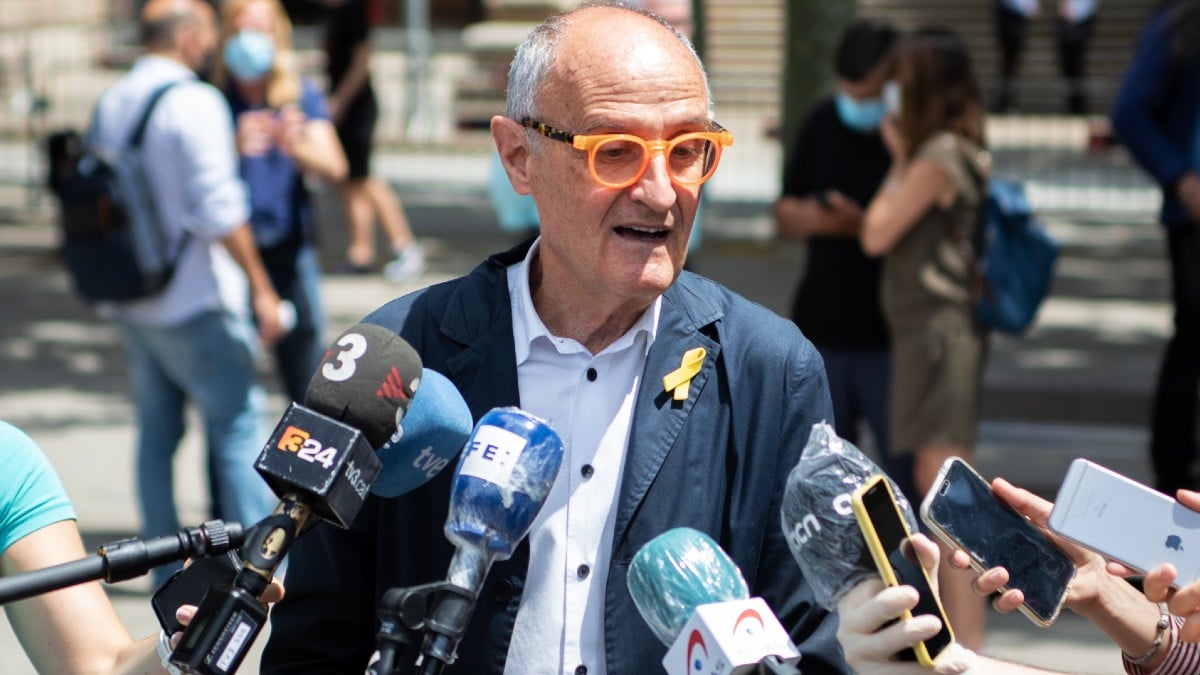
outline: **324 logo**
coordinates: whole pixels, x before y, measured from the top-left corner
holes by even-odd
[[[297,453],[298,457],[305,461],[322,465],[325,469],[331,469],[338,455],[338,449],[331,447],[326,447],[319,441],[311,437],[310,433],[296,426],[287,426],[276,445],[278,450]]]

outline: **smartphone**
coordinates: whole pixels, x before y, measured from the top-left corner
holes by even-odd
[[[205,594],[212,586],[231,583],[241,567],[242,560],[236,551],[229,551],[223,555],[196,559],[190,565],[173,573],[152,595],[151,604],[161,626],[168,636],[185,629],[174,616],[178,607],[185,604],[199,605]]]
[[[1171,497],[1093,462],[1081,458],[1073,461],[1059,490],[1049,521],[1049,527],[1054,532],[1125,566],[1144,573],[1165,562],[1172,562],[1178,573],[1175,586],[1179,587],[1200,579],[1200,514],[1178,503]]]
[[[1059,615],[1070,583],[1075,576],[1076,567],[1069,557],[1055,546],[1041,530],[994,495],[988,482],[962,459],[953,456],[944,463],[920,507],[921,518],[932,531],[949,546],[961,548],[969,555],[973,569],[982,572],[996,566],[1007,568],[1010,578],[1009,584],[1002,589],[1015,588],[1024,592],[1024,604],[1019,608],[1025,616],[1039,626],[1049,626]]]
[[[939,598],[933,591],[929,576],[918,560],[910,539],[911,534],[886,478],[879,473],[869,479],[851,495],[852,508],[867,545],[883,580],[889,586],[910,585],[918,591],[919,599],[915,609],[905,612],[904,618],[920,615],[931,614],[939,617],[942,627],[938,634],[908,650],[901,657],[915,660],[927,667],[932,667],[938,659],[954,642],[954,635]]]

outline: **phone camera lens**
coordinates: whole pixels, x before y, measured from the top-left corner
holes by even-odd
[[[939,495],[944,495],[948,492],[950,485],[950,481],[944,481],[941,485],[939,489]]]

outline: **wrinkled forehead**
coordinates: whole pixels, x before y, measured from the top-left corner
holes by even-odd
[[[555,59],[538,94],[537,108],[546,114],[577,121],[595,111],[617,110],[633,116],[707,117],[708,103],[703,74],[686,46],[667,28],[643,15],[611,8],[595,8],[578,12],[564,28]]]

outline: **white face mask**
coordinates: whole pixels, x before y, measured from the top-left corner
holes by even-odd
[[[889,115],[896,116],[900,114],[902,102],[901,99],[901,89],[899,83],[894,80],[890,80],[883,85],[882,96],[884,103]]]

